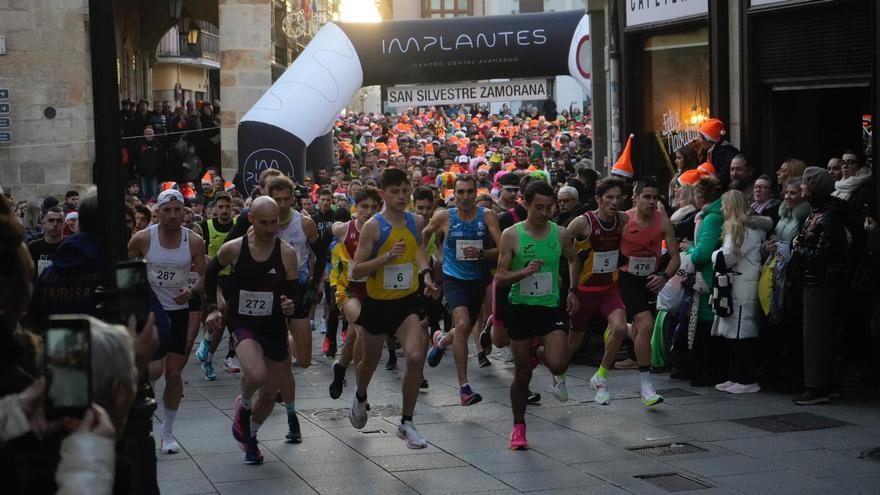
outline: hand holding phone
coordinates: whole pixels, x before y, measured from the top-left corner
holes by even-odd
[[[120,321],[125,322],[133,315],[136,319],[136,327],[138,332],[145,327],[150,310],[149,305],[149,282],[147,278],[147,267],[145,261],[118,262],[116,269],[117,299],[117,305]]]
[[[90,322],[87,316],[54,315],[50,318],[49,326],[45,334],[44,372],[47,382],[45,400],[45,412],[48,419],[67,417],[81,418],[92,403],[91,382],[91,343]]]

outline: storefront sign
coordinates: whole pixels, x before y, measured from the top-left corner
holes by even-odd
[[[0,103],[0,114],[9,114],[11,109],[10,104],[8,103]]]
[[[419,86],[403,86],[387,88],[387,103],[391,106],[422,106],[448,104],[461,104],[531,100],[544,100],[548,98],[548,87],[547,80],[541,79],[501,82],[472,83],[445,85]]]
[[[9,89],[7,88],[0,88],[0,99],[2,99],[4,100],[9,98]]]
[[[4,144],[6,143],[10,143],[12,140],[12,135],[11,131],[3,131],[5,132],[0,132],[0,143]]]
[[[666,139],[667,149],[670,154],[687,144],[695,140],[699,137],[699,130],[693,126],[689,128],[683,127],[680,114],[671,110],[663,114],[663,125],[662,136]]]
[[[0,118],[0,129],[6,129],[11,127],[11,119],[7,117],[2,117],[4,118]]]
[[[626,0],[626,23],[628,27],[660,23],[688,17],[708,14],[708,0]]]

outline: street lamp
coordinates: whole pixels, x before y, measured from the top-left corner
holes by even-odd
[[[196,45],[199,43],[200,29],[198,25],[194,20],[190,22],[189,30],[187,34],[187,41],[189,45]]]

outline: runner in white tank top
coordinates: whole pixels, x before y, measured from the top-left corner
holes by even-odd
[[[293,247],[297,253],[299,280],[301,284],[307,283],[309,275],[309,265],[311,252],[309,244],[308,237],[303,228],[302,214],[295,210],[291,210],[292,214],[291,218],[287,225],[279,231],[277,235],[281,240],[285,241]]]
[[[201,280],[191,289],[188,285],[187,280],[192,265],[200,278],[204,276],[206,266],[204,241],[200,236],[182,226],[184,214],[184,198],[178,190],[169,189],[160,194],[157,201],[158,224],[136,233],[129,242],[128,251],[130,259],[145,259],[147,263],[147,275],[151,288],[160,302],[171,324],[170,335],[166,346],[167,352],[163,360],[165,381],[163,397],[164,415],[160,443],[162,452],[172,454],[179,451],[179,446],[173,436],[172,427],[183,393],[183,382],[181,376],[198,329],[195,325],[191,333],[189,322],[190,313],[188,304],[194,292],[201,292],[203,284]]]

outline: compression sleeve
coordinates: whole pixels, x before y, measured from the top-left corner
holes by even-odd
[[[299,284],[297,280],[285,280],[282,287],[282,295],[283,295],[292,300],[296,300],[296,296],[299,288]]]
[[[205,273],[205,293],[208,303],[212,305],[217,305],[217,297],[218,275],[225,268],[214,258],[208,264]]]
[[[309,245],[315,256],[315,263],[311,282],[309,286],[316,288],[320,285],[321,279],[323,276],[324,270],[327,260],[327,254],[329,250],[329,246],[323,238],[319,238],[316,242]]]

